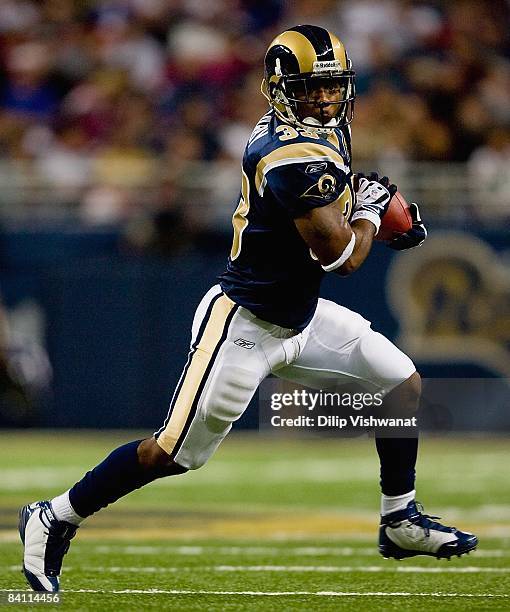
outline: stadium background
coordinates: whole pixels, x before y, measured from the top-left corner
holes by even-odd
[[[413,356],[425,376],[509,376],[510,323],[508,274],[505,270],[510,216],[510,119],[509,8],[507,2],[319,1],[226,1],[111,0],[100,2],[5,0],[0,6],[0,289],[6,309],[11,369],[26,379],[34,396],[31,407],[3,408],[0,420],[5,426],[158,427],[190,342],[187,334],[196,304],[224,265],[231,238],[231,218],[239,188],[239,164],[246,138],[267,106],[259,91],[263,56],[269,40],[288,25],[312,21],[338,32],[350,51],[357,73],[358,98],[353,133],[355,171],[376,169],[392,178],[407,197],[420,202],[432,237],[419,253],[401,255],[397,263],[389,250],[378,245],[362,271],[349,280],[328,279],[323,293],[362,313]],[[492,415],[489,428],[510,427],[507,414]],[[257,415],[251,410],[244,422],[253,426]]]
[[[428,243],[415,252],[397,255],[378,244],[362,269],[350,279],[327,278],[323,294],[360,312],[413,357],[425,377],[468,381],[449,406],[440,405],[427,427],[457,436],[424,442],[429,454],[422,467],[422,488],[433,503],[497,540],[493,547],[508,556],[508,482],[500,471],[510,457],[504,443],[510,429],[507,381],[510,377],[510,284],[508,275],[510,202],[510,9],[507,1],[319,0],[89,0],[1,0],[0,5],[0,291],[3,304],[0,338],[11,376],[23,384],[28,397],[6,385],[0,400],[3,475],[0,479],[2,528],[12,534],[15,505],[65,488],[119,439],[132,439],[133,433],[83,432],[79,429],[137,428],[146,434],[159,426],[186,355],[192,316],[201,296],[221,270],[231,243],[231,217],[238,193],[240,160],[247,136],[267,106],[259,91],[265,47],[278,32],[296,23],[313,23],[335,30],[347,45],[357,73],[357,98],[353,128],[354,170],[376,170],[389,175],[408,199],[419,202],[430,231]],[[326,442],[327,462],[318,442],[269,440],[237,433],[206,469],[172,491],[150,486],[98,521],[98,540],[117,527],[163,526],[158,537],[240,535],[257,510],[294,507],[303,521],[300,536],[329,537],[313,510],[324,513],[328,507],[351,511],[347,532],[341,518],[328,524],[339,536],[373,537],[365,513],[377,504],[376,464],[367,444]],[[198,527],[210,505],[231,528],[202,532]],[[257,426],[256,402],[238,425],[252,429]],[[256,536],[282,533],[284,519]],[[193,507],[195,532],[181,516]],[[253,483],[252,473],[264,474],[271,484]],[[233,507],[246,522],[229,520]],[[334,487],[346,495],[333,500]],[[183,530],[171,531],[174,518]],[[27,447],[41,463],[38,470]],[[480,591],[479,581],[465,587]]]

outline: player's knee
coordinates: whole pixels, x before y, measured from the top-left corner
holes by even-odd
[[[214,396],[206,400],[205,421],[208,429],[212,432],[217,433],[221,433],[227,429],[233,422],[240,418],[247,406],[254,392],[255,388],[254,380],[256,380],[253,371],[238,367],[231,367],[228,378],[218,381],[214,388]]]
[[[148,470],[152,470],[156,472],[161,476],[174,475],[184,473],[187,469],[176,463],[170,458],[169,454],[164,451],[158,444],[155,438],[149,438],[142,441],[139,445],[137,451],[139,464],[144,468]]]
[[[419,402],[421,395],[421,378],[418,372],[414,372],[410,377],[403,382],[395,389],[391,392],[397,397],[401,406],[409,411],[417,411]]]
[[[414,372],[404,383],[406,386],[406,392],[409,398],[409,402],[417,408],[421,395],[422,388],[421,377],[418,372]]]

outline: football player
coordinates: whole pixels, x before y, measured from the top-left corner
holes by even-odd
[[[226,270],[198,305],[192,328],[190,354],[174,393],[165,423],[152,437],[122,445],[63,494],[51,500],[31,503],[20,510],[20,534],[25,546],[22,570],[34,590],[57,591],[63,557],[81,521],[128,493],[156,479],[204,466],[245,409],[261,381],[271,373],[319,390],[331,382],[331,375],[342,381],[356,380],[385,394],[385,404],[398,407],[400,414],[413,415],[420,392],[420,378],[411,360],[361,316],[336,303],[319,298],[320,282],[326,273],[350,275],[364,263],[396,187],[377,175],[352,177],[350,125],[355,98],[354,72],[343,43],[333,34],[317,26],[301,25],[283,32],[268,46],[262,90],[271,107],[254,128],[243,157],[240,198],[233,216],[234,237]],[[415,467],[418,437],[399,437],[386,434],[376,437],[382,492],[379,549],[383,556],[398,559],[423,554],[441,558],[465,554],[477,546],[477,537],[431,520],[415,501]],[[420,245],[427,235],[416,208],[413,228],[389,245],[402,250]]]

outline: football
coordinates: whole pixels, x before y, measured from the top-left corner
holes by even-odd
[[[409,231],[412,227],[412,218],[408,203],[398,190],[390,201],[388,209],[382,219],[379,231],[374,240],[386,242],[392,240],[401,234]]]

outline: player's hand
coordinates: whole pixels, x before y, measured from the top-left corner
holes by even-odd
[[[361,178],[367,179],[370,181],[374,181],[379,183],[389,191],[390,195],[390,201],[392,196],[399,190],[396,184],[390,183],[389,177],[384,176],[379,179],[379,176],[377,172],[371,172],[368,177],[363,173],[358,173],[353,175],[353,183],[356,191],[358,191]]]
[[[388,244],[389,247],[396,250],[405,250],[419,246],[424,242],[427,236],[427,230],[420,216],[418,205],[415,203],[411,203],[409,207],[413,222],[412,227],[409,231],[399,236]]]
[[[360,172],[356,176],[358,187],[356,194],[356,199],[355,212],[362,209],[366,210],[370,210],[382,217],[387,209],[391,198],[397,190],[396,185],[390,185],[388,177],[379,178],[377,173],[373,172],[367,177]]]
[[[374,224],[377,233],[379,229],[381,220],[388,208],[390,200],[392,196],[389,189],[389,179],[385,177],[379,181],[377,173],[372,173],[369,178],[362,174],[356,175],[358,187],[356,194],[356,203],[354,209],[354,213],[351,218],[351,222],[361,219],[366,219],[370,221]],[[396,190],[396,185],[392,187],[393,194]],[[382,183],[387,181],[388,188]],[[373,177],[377,177],[377,180],[369,180]]]

